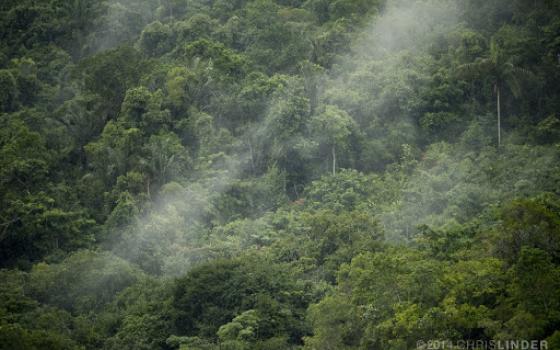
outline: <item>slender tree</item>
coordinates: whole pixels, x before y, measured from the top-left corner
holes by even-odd
[[[497,130],[498,140],[498,147],[501,147],[501,101],[504,90],[508,88],[516,98],[520,96],[522,92],[521,82],[521,78],[526,77],[531,74],[529,71],[514,64],[514,57],[507,55],[503,48],[499,46],[494,37],[490,43],[490,49],[488,55],[477,59],[473,62],[462,66],[462,70],[468,73],[468,75],[483,78],[491,79],[494,92],[496,96]]]
[[[336,175],[337,159],[337,148],[343,148],[347,145],[349,137],[356,126],[354,121],[350,115],[337,107],[332,105],[327,105],[324,111],[311,119],[311,126],[312,132],[319,143],[324,145],[331,149],[330,150],[332,159],[332,172],[333,176]]]

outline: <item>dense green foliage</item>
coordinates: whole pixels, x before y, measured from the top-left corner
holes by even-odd
[[[560,86],[560,2],[553,0],[23,0],[1,0],[0,17],[0,349],[199,349],[317,349],[414,349],[418,340],[548,340],[549,349],[560,349]]]

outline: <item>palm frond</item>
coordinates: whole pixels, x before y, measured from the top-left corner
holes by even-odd
[[[490,42],[489,59],[491,59],[494,63],[498,63],[501,55],[501,50],[499,46],[494,38],[492,38]]]
[[[517,98],[520,96],[521,96],[522,90],[521,84],[517,76],[511,76],[507,81],[507,85],[508,85],[513,95]]]
[[[522,78],[526,80],[531,80],[535,78],[536,77],[535,74],[531,71],[525,68],[516,66],[512,66],[511,68],[511,72],[516,76],[520,78]]]
[[[478,58],[473,62],[464,64],[458,67],[458,71],[460,76],[467,78],[476,78],[487,74],[492,68],[492,63],[486,58]]]

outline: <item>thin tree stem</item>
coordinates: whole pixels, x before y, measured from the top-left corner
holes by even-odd
[[[336,154],[335,147],[333,144],[332,149],[332,173],[334,177],[336,174]]]
[[[498,137],[498,147],[501,147],[501,119],[500,100],[500,88],[498,84],[496,89],[497,97],[497,117]]]

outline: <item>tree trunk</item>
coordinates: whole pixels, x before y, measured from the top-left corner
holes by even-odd
[[[501,147],[501,119],[500,100],[500,89],[499,85],[496,85],[497,103],[497,117],[498,137],[498,147]]]
[[[336,154],[335,147],[333,144],[332,149],[332,173],[334,177],[336,174]]]
[[[254,153],[251,140],[249,140],[248,143],[250,153],[251,169],[254,176],[255,172],[256,174],[255,163]]]

